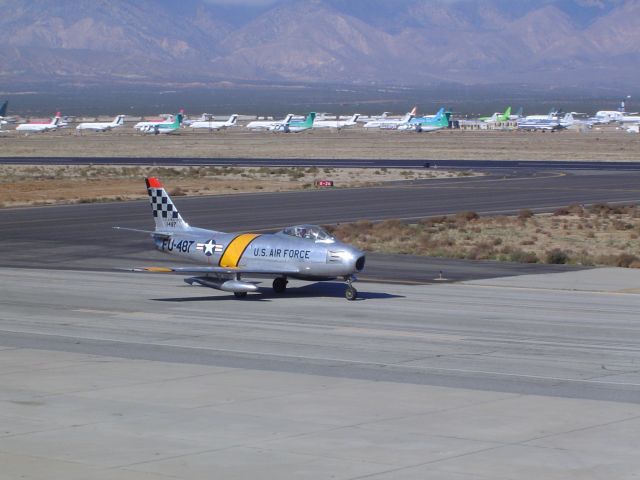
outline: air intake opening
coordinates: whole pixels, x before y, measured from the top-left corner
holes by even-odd
[[[355,265],[357,270],[360,271],[362,271],[365,265],[365,256],[362,256],[358,258]]]

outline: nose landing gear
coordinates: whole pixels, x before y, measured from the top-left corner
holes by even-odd
[[[353,287],[352,283],[355,279],[356,278],[352,276],[348,276],[344,278],[347,284],[347,287],[345,291],[345,298],[350,301],[352,301],[356,299],[358,294],[357,290]]]

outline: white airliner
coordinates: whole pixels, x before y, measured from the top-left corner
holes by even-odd
[[[47,131],[54,130],[60,127],[60,123],[61,119],[60,112],[57,112],[56,114],[49,123],[31,123],[21,124],[17,126],[16,131],[31,132],[43,132]]]
[[[361,116],[358,118],[358,122],[361,123],[367,123],[371,121],[383,120],[389,118],[393,118],[389,116],[391,112],[384,112],[380,115],[366,116]]]
[[[207,113],[202,113],[204,114],[201,114],[200,118],[194,119],[184,119],[183,117],[183,125],[188,126],[189,126],[193,123],[203,121],[212,121],[215,115]]]
[[[279,126],[284,125],[288,123],[293,119],[294,115],[293,114],[289,114],[282,120],[259,121],[255,121],[249,122],[246,126],[246,128],[254,130],[270,130]]]
[[[357,125],[357,120],[361,114],[354,114],[350,119],[346,120],[315,120],[312,128],[333,128],[339,130],[345,128],[353,127]]]
[[[76,130],[90,130],[100,132],[104,132],[113,128],[124,125],[124,121],[125,115],[118,115],[113,121],[109,122],[88,122],[80,123],[76,128]]]
[[[635,123],[640,122],[640,116],[638,116],[637,112],[627,112],[619,110],[617,111],[600,111],[596,112],[595,116],[589,119],[592,123],[597,124],[604,124],[617,122],[624,123]]]
[[[145,121],[138,122],[134,125],[134,129],[138,130],[145,131],[155,128],[157,126],[172,125],[175,120],[175,116],[171,114],[166,116],[165,120]],[[183,110],[180,110],[180,115],[184,116]]]
[[[637,114],[631,115],[626,115],[624,114],[619,117],[618,121],[622,123],[624,123],[635,124],[640,123],[640,118]]]
[[[376,120],[370,121],[364,124],[363,128],[393,129],[397,129],[399,125],[405,124],[411,120],[415,116],[418,108],[414,106],[412,110],[406,114],[401,118],[397,119],[391,118],[387,118]]]
[[[227,121],[195,121],[190,124],[190,128],[202,129],[217,130],[224,129],[236,126],[236,122],[239,114],[232,114]]]

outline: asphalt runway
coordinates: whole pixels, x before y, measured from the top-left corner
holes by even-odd
[[[482,214],[509,214],[526,207],[536,211],[550,211],[572,203],[635,202],[640,201],[640,172],[602,171],[563,171],[517,172],[508,175],[492,173],[485,177],[462,178],[393,184],[377,188],[337,189],[276,193],[265,193],[187,198],[178,196],[175,200],[182,214],[192,225],[226,231],[271,230],[298,223],[327,224],[365,219],[380,220],[389,218],[412,219],[472,210]],[[0,236],[0,263],[5,266],[47,268],[100,269],[126,268],[149,264],[172,264],[176,261],[153,251],[147,235],[113,230],[114,226],[144,229],[153,228],[147,200],[132,202],[74,205],[0,210],[0,221],[3,226]],[[493,262],[468,262],[369,254],[363,278],[381,281],[431,282],[443,272],[444,277],[454,280],[511,275],[521,273],[567,270],[566,266],[516,265]]]

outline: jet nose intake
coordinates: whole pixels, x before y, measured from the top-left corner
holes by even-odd
[[[365,257],[364,252],[351,246],[347,248],[348,253],[347,258],[348,263],[352,269],[359,272],[364,269],[365,261]]]
[[[348,269],[350,273],[357,271],[359,272],[363,270],[365,265],[365,254],[361,250],[345,244],[341,244],[335,249],[328,250],[327,255],[327,263],[332,264],[341,264]]]

